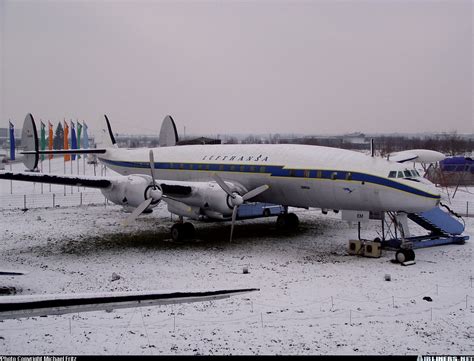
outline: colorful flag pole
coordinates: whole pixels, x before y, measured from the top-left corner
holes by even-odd
[[[40,119],[40,127],[41,125],[40,134],[40,147],[43,152],[46,148],[46,126]],[[43,153],[41,156],[41,161],[44,161],[45,157]]]
[[[53,125],[48,119],[48,149],[51,150],[53,149]],[[50,174],[51,170],[51,160],[53,157],[53,155],[51,153],[48,157],[48,171]],[[49,192],[51,192],[51,183],[49,183]]]
[[[77,146],[77,141],[76,134],[75,125],[73,121],[71,121],[71,149],[78,149]],[[74,154],[72,154],[71,157],[73,161],[76,159],[76,155]]]
[[[53,149],[53,137],[54,139],[53,130],[53,125],[49,120],[48,123],[48,149],[51,150]],[[53,156],[51,153],[48,158],[49,158],[50,161],[53,157]],[[50,169],[49,170],[50,172]]]
[[[15,160],[15,143],[14,130],[14,126],[12,122],[10,120],[9,122],[9,132],[10,150],[10,160]]]
[[[77,149],[81,149],[81,141],[82,129],[82,125],[78,120],[77,123]],[[79,159],[81,158],[80,155],[77,155],[78,160]]]
[[[69,135],[69,127],[66,121],[64,119],[64,142],[63,149],[68,150],[69,148],[69,139],[68,141]],[[65,162],[70,161],[70,156],[69,154],[65,154],[64,156],[64,160]]]
[[[40,118],[40,150],[44,151],[46,147],[46,134],[45,125]],[[45,158],[44,154],[41,154],[40,172],[42,173],[43,171],[43,162]],[[43,194],[43,183],[41,183],[41,194]]]
[[[72,134],[75,134],[74,129],[74,124],[71,119],[70,121],[71,125],[71,150],[72,148],[72,138],[73,138]],[[74,155],[71,155],[71,163],[70,161],[71,169],[71,176],[73,173],[73,160],[72,156]],[[71,193],[72,195],[73,193],[73,186],[70,187]],[[74,136],[75,138],[75,135]]]
[[[89,149],[89,142],[88,131],[87,133],[88,127],[87,125],[84,121],[83,123],[84,132],[83,141],[83,148],[85,149]]]

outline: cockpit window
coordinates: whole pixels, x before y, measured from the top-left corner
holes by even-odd
[[[403,171],[390,171],[388,177],[391,178],[417,178],[421,177],[421,176],[418,171],[414,169],[412,170],[407,169]]]

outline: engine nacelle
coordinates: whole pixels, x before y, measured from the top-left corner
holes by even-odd
[[[109,200],[114,203],[120,205],[132,207],[137,207],[148,198],[150,197],[150,193],[153,188],[151,177],[144,175],[131,175],[127,177],[123,177],[111,180],[112,184],[112,187],[107,189],[101,189],[102,194]],[[159,199],[153,201],[148,208],[156,206],[159,202]]]
[[[192,206],[201,208],[204,212],[209,215],[213,213],[207,212],[208,211],[219,213],[226,217],[231,216],[233,207],[232,203],[229,196],[225,192],[216,182],[207,182],[194,185],[193,186],[192,196],[186,198],[185,202]],[[239,193],[244,192],[243,190],[239,190]],[[221,218],[219,217],[215,217],[211,216],[211,218]]]

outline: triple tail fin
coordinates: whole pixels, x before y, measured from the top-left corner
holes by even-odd
[[[23,125],[21,139],[21,144],[25,152],[23,152],[24,156],[23,161],[24,164],[28,169],[33,170],[37,168],[39,160],[39,144],[37,130],[34,119],[31,113],[28,113],[25,118]]]
[[[39,143],[37,129],[34,119],[31,113],[28,113],[25,118],[22,130],[21,142],[23,149],[23,151],[19,153],[23,155],[23,162],[26,168],[30,170],[34,170],[37,169],[39,161],[39,156],[43,154],[47,155],[50,154],[56,155],[73,154],[97,154],[106,153],[107,149],[105,148],[79,149],[67,149],[45,150],[39,150]],[[110,125],[107,118],[106,118],[113,146],[116,147],[115,140],[111,131]]]

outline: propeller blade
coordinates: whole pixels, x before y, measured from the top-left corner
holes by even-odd
[[[150,204],[153,200],[154,199],[150,197],[143,202],[136,208],[134,210],[130,215],[129,217],[128,217],[123,221],[123,225],[126,226],[135,220]]]
[[[252,198],[256,196],[270,188],[268,185],[262,185],[250,191],[244,195],[242,197],[244,201]]]
[[[149,154],[150,166],[151,175],[153,183],[154,188],[156,188],[155,178],[154,173],[154,167],[155,169],[154,163],[154,159],[153,152],[150,148]]]
[[[212,177],[218,184],[231,198],[235,198],[235,196],[232,192],[228,186],[222,179],[218,174],[214,173]]]
[[[231,225],[230,242],[232,242],[232,241],[234,226],[237,214],[238,207],[237,205],[233,207],[232,218]]]

